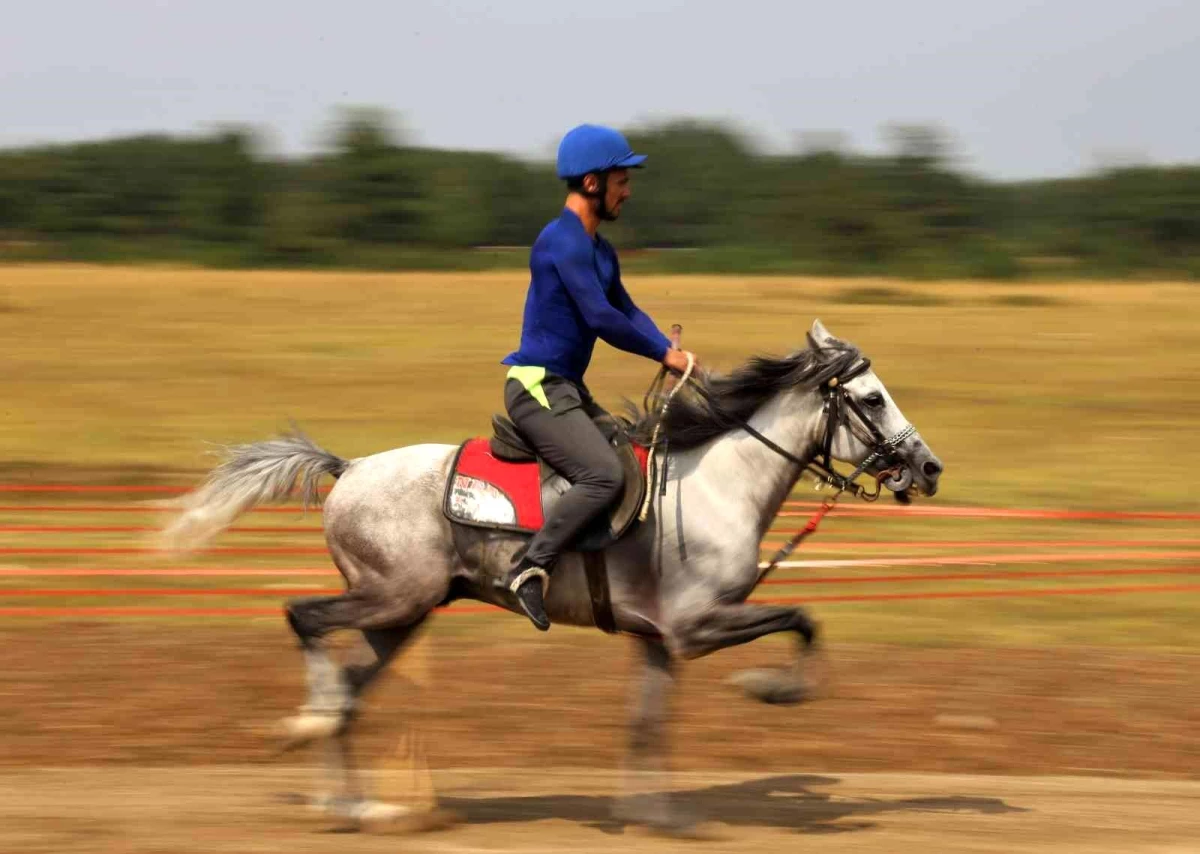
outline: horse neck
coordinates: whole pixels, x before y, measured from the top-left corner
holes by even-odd
[[[725,498],[739,506],[739,512],[757,520],[760,538],[767,530],[803,471],[802,467],[784,457],[744,430],[736,429],[716,439],[702,455],[698,468],[709,482],[718,484]],[[820,397],[814,393],[785,392],[777,395],[757,410],[749,420],[750,426],[807,464],[816,452],[822,412]]]

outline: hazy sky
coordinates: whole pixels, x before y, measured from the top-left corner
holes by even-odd
[[[885,122],[937,122],[951,133],[965,168],[1003,178],[1079,173],[1115,156],[1160,163],[1200,160],[1200,0],[855,0],[843,3],[790,0],[640,0],[466,2],[330,0],[41,0],[35,3],[1,0],[4,24],[0,31],[0,146],[157,130],[193,131],[230,121],[263,127],[275,151],[298,152],[316,147],[336,105],[378,105],[396,111],[416,142],[545,156],[565,129],[584,120],[629,125],[683,115],[731,121],[771,149],[788,148],[802,131],[840,130],[855,150],[878,150]]]

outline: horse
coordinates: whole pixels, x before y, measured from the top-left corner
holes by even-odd
[[[667,708],[678,664],[774,633],[790,633],[798,639],[795,667],[747,690],[760,700],[804,699],[804,655],[820,648],[818,625],[802,608],[746,602],[762,577],[760,542],[803,472],[823,454],[830,478],[833,461],[856,466],[903,498],[935,495],[943,465],[907,420],[856,345],[835,338],[818,319],[807,332],[805,345],[783,357],[755,356],[726,375],[710,374],[691,380],[697,394],[679,394],[665,411],[646,411],[622,422],[630,434],[644,441],[658,429],[661,477],[645,520],[605,547],[614,633],[630,635],[640,649],[641,673],[629,721],[629,748],[614,812],[623,822],[670,829],[681,822],[661,791],[647,797],[643,783],[665,773]],[[289,745],[324,742],[342,782],[336,801],[346,815],[363,816],[379,805],[364,798],[345,770],[359,699],[435,609],[457,599],[479,600],[519,614],[511,594],[498,583],[529,538],[512,531],[458,530],[443,511],[447,484],[458,445],[425,443],[405,446],[348,461],[326,451],[297,430],[268,440],[226,449],[226,457],[199,487],[186,495],[162,531],[163,547],[177,553],[199,547],[257,504],[288,499],[298,485],[305,505],[318,501],[318,479],[329,474],[337,481],[324,500],[323,524],[329,553],[345,581],[340,595],[290,599],[283,608],[305,658],[308,701],[284,725]],[[573,550],[560,558],[545,601],[552,624],[590,627],[596,624],[583,557]],[[357,630],[365,641],[362,659],[339,664],[325,642],[334,630]]]

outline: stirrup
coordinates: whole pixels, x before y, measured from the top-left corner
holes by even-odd
[[[536,576],[541,578],[543,598],[547,595],[550,580],[549,575],[545,569],[539,566],[533,565],[520,572],[508,586],[509,591],[515,594],[522,585],[531,578]]]

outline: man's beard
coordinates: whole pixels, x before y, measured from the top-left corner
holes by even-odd
[[[610,210],[607,205],[603,200],[598,200],[596,206],[596,212],[598,217],[603,221],[616,221],[619,216],[619,211]]]

